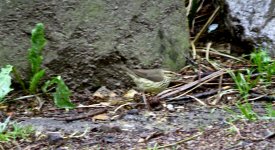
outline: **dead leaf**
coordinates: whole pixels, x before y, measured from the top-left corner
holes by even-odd
[[[138,93],[136,90],[132,89],[130,90],[123,96],[124,98],[133,99],[136,93],[137,95]]]
[[[104,99],[104,95],[103,95],[100,93],[96,91],[93,95],[93,97],[97,98]]]
[[[112,91],[108,89],[104,86],[103,86],[97,90],[93,95],[94,98],[105,99],[109,98],[110,97],[117,97],[117,94]]]
[[[99,120],[100,121],[104,121],[109,120],[110,117],[106,114],[98,114],[100,115],[93,116],[92,119],[94,121]]]

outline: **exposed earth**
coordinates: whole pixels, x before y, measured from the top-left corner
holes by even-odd
[[[156,147],[159,149],[231,149],[274,149],[275,137],[274,139],[275,128],[275,124],[274,120],[261,119],[257,121],[250,121],[242,119],[236,121],[230,122],[232,114],[220,108],[213,108],[202,106],[196,102],[189,102],[184,105],[176,106],[172,109],[164,108],[160,110],[146,110],[143,105],[138,105],[134,103],[120,107],[122,105],[111,106],[103,105],[90,105],[86,108],[83,107],[68,111],[58,109],[50,103],[46,102],[43,106],[40,111],[28,110],[31,105],[36,105],[36,101],[29,99],[24,101],[20,101],[10,104],[9,111],[15,110],[13,118],[24,125],[32,125],[36,130],[36,134],[26,140],[21,140],[9,143],[2,143],[2,148],[7,149],[103,149],[147,149]],[[260,115],[264,114],[264,103],[258,102],[254,104],[255,111]],[[231,109],[238,112],[235,108]]]
[[[170,105],[163,101],[151,110],[147,110],[142,101],[137,101],[127,98],[123,98],[124,90],[111,91],[107,96],[97,95],[92,92],[98,88],[94,88],[83,90],[82,86],[93,87],[99,87],[96,83],[88,80],[95,75],[101,77],[108,78],[107,74],[96,73],[90,73],[93,69],[98,68],[103,70],[104,67],[96,67],[92,64],[93,59],[83,59],[82,55],[76,58],[74,53],[69,53],[65,55],[62,50],[63,58],[71,65],[64,65],[64,69],[60,70],[60,66],[64,63],[62,58],[60,62],[54,61],[47,66],[59,69],[61,76],[66,71],[73,72],[77,69],[82,71],[71,78],[67,78],[66,83],[71,82],[71,79],[78,79],[70,85],[79,93],[75,93],[71,100],[79,106],[72,110],[59,109],[53,104],[52,99],[43,95],[39,103],[35,97],[30,97],[8,103],[0,104],[0,123],[10,115],[12,121],[16,121],[24,125],[31,125],[35,130],[36,133],[27,138],[6,142],[0,142],[0,150],[10,150],[14,149],[23,150],[42,150],[46,149],[61,150],[70,149],[68,150],[103,149],[138,149],[169,149],[180,150],[185,149],[208,150],[224,150],[245,149],[270,150],[275,149],[275,123],[274,118],[264,118],[266,102],[253,101],[252,106],[260,117],[255,121],[250,121],[242,117],[238,109],[236,109],[234,103],[236,99],[229,102],[222,101],[216,105],[210,105],[204,106],[193,99],[183,104]],[[76,20],[75,30],[67,30],[71,32],[76,31],[70,38],[70,42],[77,40],[81,37],[85,39],[72,47],[76,52],[83,51],[83,55],[86,55],[86,47],[79,48],[80,45],[96,40],[97,38],[86,39],[86,32],[82,31],[83,26],[78,29],[76,25],[82,25],[80,21]],[[201,69],[201,74],[210,72],[217,69],[207,62],[203,60],[197,64],[191,61],[192,67],[198,70]],[[49,35],[51,42],[61,42],[65,36],[52,31]],[[250,65],[246,64],[239,67],[233,63],[228,63],[228,57],[224,62],[220,62],[219,65],[224,68],[230,66],[241,69]],[[6,26],[10,28],[11,31],[2,30],[8,35],[14,32],[17,33],[11,25],[17,26],[11,18],[10,22],[6,22]],[[201,93],[207,91],[212,88],[217,89],[218,80],[213,82],[215,86],[214,88],[207,85],[198,89],[197,93]],[[14,89],[14,93],[10,94],[11,99],[24,96],[21,91]],[[111,54],[107,56],[108,64],[114,64],[118,59]],[[23,29],[22,36],[29,36],[31,29]],[[212,59],[218,62],[224,58],[224,54]],[[56,44],[61,46],[61,50],[67,47],[67,43]],[[226,79],[223,83],[232,85],[233,81],[229,82]],[[18,43],[11,41],[6,43],[18,45]],[[275,86],[269,86],[267,90],[273,90]],[[228,110],[233,110],[236,114],[231,114]],[[13,12],[25,15],[29,13]],[[33,10],[28,10],[31,15],[33,15]],[[226,36],[223,32],[222,37],[230,39]],[[199,99],[206,103],[207,99]],[[51,10],[56,7],[46,7]],[[199,72],[192,71],[193,75]],[[129,34],[124,36],[129,39]],[[99,57],[98,60],[104,60],[103,58]],[[229,61],[235,62],[236,58]],[[203,50],[201,50],[202,56],[204,56]],[[71,58],[77,59],[73,62]],[[231,107],[227,110],[225,106]],[[221,39],[215,36],[214,39]],[[23,41],[23,43],[28,43],[28,41]],[[121,75],[117,77],[121,80]],[[81,68],[77,67],[80,63]],[[202,68],[203,64],[207,67]],[[112,97],[113,92],[116,96]],[[31,28],[33,25],[27,25]],[[215,53],[215,57],[219,53]],[[58,48],[53,47],[54,50]]]

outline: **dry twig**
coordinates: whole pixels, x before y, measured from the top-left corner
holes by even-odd
[[[194,86],[199,84],[205,81],[209,81],[221,75],[226,73],[225,70],[220,70],[218,71],[213,73],[207,76],[195,81],[184,85],[176,88],[174,89],[169,89],[169,91],[164,91],[158,94],[157,97],[160,97],[158,98],[163,99],[176,94],[181,92],[192,87],[194,87]],[[179,97],[181,96],[176,96]]]
[[[199,136],[203,134],[202,132],[200,133],[199,133],[195,135],[182,140],[171,144],[160,146],[156,147],[159,149],[170,147],[183,143],[194,139]]]
[[[107,109],[105,108],[98,110],[94,111],[94,110],[89,111],[87,114],[77,116],[62,118],[56,118],[56,120],[67,121],[67,122],[72,121],[78,120],[86,118],[95,116],[103,113],[107,112]]]

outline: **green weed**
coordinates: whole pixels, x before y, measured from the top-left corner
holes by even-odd
[[[246,99],[247,99],[248,95],[249,95],[249,91],[258,83],[259,78],[258,78],[254,80],[251,79],[251,74],[252,74],[250,70],[247,69],[247,73],[246,77],[243,73],[237,73],[237,75],[232,71],[231,70],[227,72],[230,74],[236,85],[238,90],[243,98]]]
[[[25,139],[29,137],[34,131],[34,129],[30,126],[23,126],[15,122],[10,122],[10,117],[9,117],[3,122],[4,123],[0,122],[0,141],[5,142],[7,142],[11,140],[21,139]]]
[[[275,73],[275,63],[270,57],[265,50],[259,50],[254,52],[250,55],[250,59],[252,63],[252,64],[256,65],[256,71],[260,73],[260,76],[259,76],[254,80],[251,79],[252,72],[253,72],[251,68],[246,70],[246,76],[242,73],[237,73],[237,75],[232,71],[228,71],[235,83],[238,90],[245,102],[243,105],[240,101],[236,104],[237,108],[241,111],[241,115],[235,114],[237,113],[232,113],[234,111],[229,111],[237,118],[245,118],[249,120],[256,120],[263,117],[259,117],[253,110],[252,106],[248,101],[249,91],[254,87],[255,87],[259,80],[264,80],[270,82],[272,77]],[[267,111],[267,117],[271,117],[275,115],[275,111],[273,110],[272,106],[268,105],[266,109]]]
[[[32,95],[33,94],[37,92],[37,87],[39,83],[39,82],[45,74],[45,69],[44,71],[41,67],[43,59],[42,52],[42,51],[46,44],[46,41],[44,31],[44,26],[42,23],[38,23],[34,29],[32,30],[31,43],[31,47],[28,51],[28,59],[30,63],[31,67],[31,79],[29,85],[29,91]]]
[[[147,150],[160,150],[158,148],[158,144],[156,143],[153,148],[147,147]]]
[[[232,122],[231,123],[241,119],[247,119],[251,121],[257,120],[258,119],[257,114],[253,111],[251,107],[246,105],[247,103],[243,104],[236,104],[237,107],[240,111],[240,113],[236,112],[233,110],[227,107],[228,108],[224,108],[225,110],[226,111],[232,115],[228,118],[228,122]],[[249,106],[249,103],[248,104]]]
[[[46,44],[45,33],[44,33],[45,28],[43,24],[42,23],[38,23],[32,31],[31,40],[31,47],[28,51],[28,60],[30,64],[31,68],[31,76],[28,88],[28,90],[24,87],[26,87],[21,77],[14,67],[13,72],[16,80],[20,83],[23,89],[24,90],[31,94],[36,94],[39,90],[38,88],[41,80],[45,75],[45,71],[42,67],[43,58],[42,51]],[[47,91],[47,87],[56,84],[56,91],[53,95],[54,101],[57,107],[64,108],[73,108],[76,106],[75,105],[71,103],[69,98],[71,95],[71,93],[69,89],[64,82],[60,76],[56,77],[54,77],[51,81],[47,81],[45,84],[44,92],[46,93]],[[1,101],[1,96],[0,99]]]
[[[253,64],[257,66],[258,73],[259,72],[265,72],[266,70],[266,66],[271,62],[271,58],[269,56],[266,51],[262,50],[258,50],[254,51],[252,54],[251,52],[250,59],[252,63]]]
[[[275,109],[274,109],[272,104],[267,104],[266,106],[266,110],[267,114],[266,115],[267,117],[271,117],[274,118],[275,116]]]
[[[0,102],[3,102],[5,96],[11,91],[12,91],[11,86],[11,79],[10,72],[11,72],[13,67],[11,65],[7,65],[5,68],[1,68],[0,77]]]
[[[271,80],[272,75],[275,75],[275,63],[267,53],[266,50],[258,49],[260,50],[257,50],[250,55],[250,59],[252,63],[253,64],[257,66],[257,71],[264,77],[265,81],[266,79],[269,83]]]
[[[9,123],[10,121],[10,115],[8,118],[7,117],[3,123],[1,121],[0,124],[0,134],[6,131]]]
[[[229,107],[225,107],[224,110],[230,114],[232,115],[228,118],[227,117],[228,121],[229,122],[233,122],[238,120],[244,117],[242,117],[242,116],[230,108]]]
[[[25,139],[29,137],[33,132],[34,134],[34,130],[32,126],[24,126],[18,123],[12,123],[11,131],[7,134],[9,135],[11,139],[15,140],[19,138],[21,139]]]
[[[28,58],[31,65],[32,74],[33,76],[41,70],[42,61],[43,61],[42,51],[46,44],[46,41],[44,31],[45,29],[43,24],[42,23],[38,23],[34,29],[33,29],[31,33],[32,33],[31,40],[31,47],[28,51]]]
[[[74,104],[70,102],[70,99],[71,93],[69,89],[64,82],[60,76],[52,78],[52,80],[46,82],[44,86],[42,88],[43,92],[46,93],[48,88],[49,87],[54,84],[57,84],[55,93],[53,93],[54,101],[57,107],[64,108],[74,108],[75,106]]]
[[[28,91],[26,88],[25,84],[22,79],[20,75],[15,67],[13,69],[13,73],[15,77],[15,78],[20,84],[25,92],[27,92],[31,94],[33,94],[37,93],[39,84],[41,79],[43,78],[45,74],[45,70],[43,70],[41,66],[43,61],[42,51],[46,44],[46,42],[44,30],[44,26],[42,23],[38,23],[32,31],[31,34],[31,48],[28,49],[28,60],[31,67],[30,81],[29,82]]]
[[[266,78],[268,82],[271,82],[272,76],[275,75],[275,62],[272,62],[272,63],[266,66],[266,71],[267,69],[266,74],[267,72],[267,77]]]
[[[33,77],[31,79],[29,87],[29,91],[32,95],[33,94],[37,93],[37,87],[39,83],[39,82],[45,74],[45,70],[40,70],[39,72],[35,73]]]
[[[254,112],[252,106],[249,102],[245,102],[244,104],[238,103],[236,105],[240,111],[243,117],[251,121],[257,120],[258,119],[258,115]]]
[[[236,104],[237,108],[240,110],[240,114],[231,109],[227,107],[223,108],[226,109],[224,110],[230,113],[232,115],[227,119],[229,119],[228,122],[232,122],[231,123],[240,119],[247,119],[251,121],[254,121],[260,119],[275,119],[275,110],[272,104],[267,104],[265,108],[267,113],[260,116],[255,112],[254,113],[253,108],[251,104],[247,102],[243,104],[239,103]]]

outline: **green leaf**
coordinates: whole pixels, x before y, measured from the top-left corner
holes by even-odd
[[[42,23],[38,23],[37,25],[36,23],[36,27],[32,30],[32,38],[31,36],[32,47],[38,50],[37,52],[41,52],[41,51],[44,47],[46,43],[46,41],[44,31],[44,25]]]
[[[257,70],[260,72],[265,72],[266,70],[266,66],[267,68],[268,64],[272,62],[271,59],[271,58],[266,51],[267,50],[260,49],[259,50],[255,50],[255,52],[253,52],[250,56],[250,58],[253,64],[257,66]]]
[[[10,88],[11,84],[11,79],[10,72],[11,72],[13,67],[11,65],[7,65],[5,68],[1,68],[0,77],[0,101],[4,100],[3,99],[9,92],[13,90],[13,89]]]
[[[8,125],[10,121],[10,115],[8,118],[7,117],[3,123],[1,121],[0,124],[0,134],[6,131]]]
[[[9,141],[9,135],[5,134],[0,134],[0,141],[5,142]]]
[[[272,104],[267,104],[266,107],[267,116],[270,117],[275,117],[275,109],[274,109]]]
[[[45,74],[45,70],[40,70],[39,72],[35,73],[33,77],[31,79],[29,88],[29,92],[32,94],[36,93],[38,84],[39,84],[39,82]]]
[[[6,122],[2,123],[0,121],[0,143],[3,142],[8,142],[12,140],[19,140],[23,139],[23,140],[30,136],[30,135],[34,133],[34,128],[33,130],[32,126],[24,126],[20,124],[13,121],[14,122],[10,122],[10,116],[4,121]]]
[[[75,108],[75,106],[70,100],[71,93],[69,89],[64,82],[60,76],[58,76],[53,78],[52,79],[52,80],[46,82],[42,89],[44,91],[42,92],[47,92],[47,88],[52,85],[55,84],[57,84],[56,90],[53,94],[54,100],[55,105],[60,108],[70,109]]]
[[[258,118],[257,114],[253,111],[252,106],[249,102],[244,103],[246,104],[237,103],[236,105],[241,112],[243,116],[249,120],[254,121],[252,120],[257,120]]]
[[[41,70],[41,66],[43,58],[42,55],[42,51],[46,44],[46,41],[44,31],[44,25],[42,23],[38,23],[34,29],[32,31],[31,44],[31,48],[29,49],[28,56],[29,61],[30,61],[32,72],[33,75],[40,71]]]

